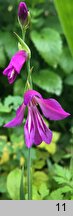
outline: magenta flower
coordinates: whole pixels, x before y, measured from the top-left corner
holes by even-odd
[[[28,10],[26,4],[24,2],[20,2],[18,9],[18,16],[20,21],[23,26],[27,18],[28,14]]]
[[[25,108],[28,107],[28,115],[24,128],[24,132],[26,145],[29,149],[31,147],[33,143],[36,145],[42,144],[40,143],[43,141],[45,141],[49,145],[52,139],[52,132],[46,125],[38,109],[38,105],[39,105],[45,117],[50,119],[51,120],[60,120],[65,118],[69,116],[70,114],[64,111],[60,104],[54,99],[50,98],[51,99],[43,99],[43,96],[42,98],[41,94],[34,90],[28,90],[24,95],[24,100],[21,106],[17,109],[16,116],[13,120],[3,126],[6,127],[13,127],[18,126],[23,122],[24,116]]]
[[[8,82],[11,84],[14,82],[17,76],[18,74],[19,76],[19,74],[21,70],[21,69],[26,61],[28,56],[28,55],[25,51],[21,50],[17,52],[12,58],[7,68],[3,71],[3,75],[7,76],[8,78]]]

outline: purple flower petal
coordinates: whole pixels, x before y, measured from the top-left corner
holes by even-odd
[[[16,113],[16,117],[11,120],[11,121],[4,125],[4,127],[10,128],[13,127],[18,126],[23,122],[24,116],[25,107],[24,103],[17,109]]]
[[[65,118],[69,116],[70,114],[64,111],[64,110],[60,104],[58,103],[60,102],[58,102],[54,99],[49,98],[51,99],[37,99],[39,98],[36,99],[39,104],[40,107],[45,117],[50,119],[51,120],[60,120]]]
[[[42,142],[42,138],[39,132],[39,130],[36,119],[36,115],[34,114],[35,112],[34,108],[35,109],[33,106],[32,110],[33,108],[33,119],[35,132],[34,135],[34,144],[37,145],[41,144]]]
[[[34,128],[33,115],[31,107],[29,107],[28,110],[28,115],[25,126],[24,127],[25,141],[27,147],[30,148],[34,142]]]
[[[34,90],[29,90],[25,92],[24,97],[24,104],[27,105],[28,105],[33,98],[33,97],[38,96],[36,97],[42,98],[41,94]]]
[[[9,72],[8,75],[8,80],[9,84],[12,84],[15,80],[17,76],[17,75],[16,71],[13,70]]]
[[[35,107],[34,112],[35,120],[35,124],[38,132],[37,135],[36,139],[38,144],[40,144],[42,141],[47,142],[45,143],[50,144],[52,139],[52,132],[46,125],[42,117],[37,108],[38,107]],[[38,133],[41,138],[40,140],[41,142],[38,142]],[[35,128],[35,132],[36,134],[36,130]]]
[[[12,84],[15,80],[17,76],[17,72],[16,72],[11,64],[9,64],[9,66],[3,71],[3,75],[7,76],[8,78],[9,85],[10,84]]]
[[[34,124],[35,124],[35,128],[34,141],[35,146],[36,145],[40,145],[42,142],[42,138],[39,132],[39,130],[36,120]]]
[[[11,73],[13,69],[14,69],[12,65],[11,64],[10,62],[9,64],[5,69],[3,72],[3,75],[8,75],[8,72],[9,74],[11,70]]]
[[[28,55],[25,51],[21,50],[17,52],[12,58],[10,64],[14,67],[15,71],[19,74],[21,69],[22,69],[23,66],[27,59]]]
[[[9,83],[12,84],[15,80],[18,74],[20,73],[21,69],[22,68],[24,63],[26,62],[28,55],[25,51],[21,50],[17,52],[12,58],[7,68],[3,71],[3,75],[7,76],[8,78]]]

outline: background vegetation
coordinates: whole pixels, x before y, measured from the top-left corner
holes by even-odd
[[[72,118],[73,104],[73,57],[72,57],[56,11],[54,3],[52,0],[27,0],[26,2],[30,10],[31,14],[31,22],[30,29],[27,33],[26,40],[30,47],[32,51],[32,57],[31,68],[33,65],[32,76],[34,89],[38,90],[42,93],[43,97],[52,97],[58,100],[62,105],[65,110],[71,113],[71,117],[61,121],[47,121],[50,127],[53,132],[53,139],[50,145],[43,143],[37,148],[33,147],[31,150],[32,168],[32,198],[35,200],[47,199],[49,200],[64,199],[73,200],[73,128],[72,124],[73,122]],[[27,158],[28,152],[26,147],[24,143],[23,128],[24,123],[21,127],[11,129],[7,129],[3,128],[3,125],[15,116],[15,112],[17,108],[21,103],[23,99],[23,95],[27,73],[24,66],[24,68],[21,73],[13,85],[9,85],[7,79],[2,74],[2,72],[9,62],[12,56],[18,49],[16,40],[13,32],[15,31],[21,35],[21,32],[17,20],[17,10],[20,0],[0,0],[0,199],[12,199],[16,200],[20,199],[19,188],[20,188],[21,170],[23,163],[25,167],[24,173],[25,195],[25,199],[27,199]]]

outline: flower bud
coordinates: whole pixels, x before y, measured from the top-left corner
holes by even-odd
[[[28,10],[26,4],[24,2],[20,2],[18,9],[18,18],[21,25],[23,26],[27,24]]]

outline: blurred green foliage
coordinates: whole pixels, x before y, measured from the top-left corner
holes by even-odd
[[[28,151],[24,143],[23,126],[11,129],[7,129],[3,128],[3,124],[7,122],[15,116],[15,112],[17,108],[21,103],[23,99],[24,88],[27,76],[27,72],[25,66],[24,68],[14,84],[9,86],[7,79],[2,74],[3,69],[7,66],[10,60],[12,55],[16,52],[18,48],[16,39],[13,32],[16,31],[21,37],[21,32],[18,24],[17,17],[17,10],[20,0],[1,0],[0,3],[0,200],[7,199],[19,199],[19,193],[21,174],[21,168],[24,164],[24,187],[25,199],[27,199],[27,161]],[[27,30],[26,40],[32,52],[32,57],[31,68],[33,65],[32,76],[34,89],[38,90],[42,93],[43,97],[53,97],[59,101],[62,105],[64,109],[72,114],[73,108],[73,58],[70,53],[68,45],[59,21],[58,15],[57,15],[54,4],[52,0],[27,0],[26,2],[31,13],[31,22],[30,29]],[[47,122],[52,130],[53,132],[53,138],[52,142],[49,146],[43,142],[38,148],[33,147],[31,150],[32,170],[32,198],[35,200],[42,200],[46,199],[50,200],[63,199],[73,199],[73,173],[72,169],[73,165],[73,126],[72,128],[73,121],[71,117],[70,117],[62,121],[55,122],[53,121]],[[24,121],[25,124],[25,118]]]

